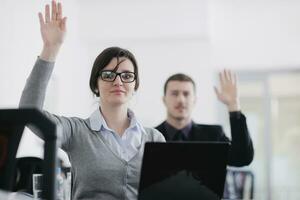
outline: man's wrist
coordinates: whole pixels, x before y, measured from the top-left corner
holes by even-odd
[[[240,111],[241,110],[240,105],[238,102],[234,102],[236,103],[229,104],[227,107],[229,112],[233,112]]]

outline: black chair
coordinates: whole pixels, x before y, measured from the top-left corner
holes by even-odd
[[[14,176],[16,161],[15,157],[19,144],[22,134],[24,127],[19,125],[19,126],[7,123],[4,124],[0,119],[0,174],[0,188],[4,190],[12,191],[13,186],[14,182]],[[0,114],[1,116],[1,111]]]
[[[42,166],[43,178],[43,187],[42,185],[44,199],[49,200],[55,200],[55,169],[57,164],[56,155],[57,149],[56,138],[57,140],[56,130],[57,132],[55,123],[45,116],[43,113],[36,109],[2,109],[0,112],[0,189],[8,191],[15,191],[15,175],[17,162],[16,155],[20,140],[22,136],[24,128],[27,124],[31,126],[38,129],[40,133],[40,137],[45,141],[44,149],[44,158]]]
[[[23,192],[34,195],[33,194],[33,183],[32,178],[33,174],[42,174],[43,172],[43,159],[35,157],[20,157],[22,158],[17,158],[16,166],[15,181],[13,187],[13,191],[19,192]]]

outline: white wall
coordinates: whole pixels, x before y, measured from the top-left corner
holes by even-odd
[[[259,69],[290,68],[299,68],[300,59],[299,55],[300,47],[300,28],[299,24],[300,20],[300,2],[293,0],[239,0],[241,1],[229,0],[225,1],[219,0],[210,1],[209,11],[210,15],[209,19],[210,33],[213,49],[213,61],[215,66],[226,66],[241,69]]]

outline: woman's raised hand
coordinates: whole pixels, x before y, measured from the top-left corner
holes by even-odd
[[[56,56],[62,43],[63,43],[66,32],[66,20],[67,18],[62,16],[62,7],[61,3],[58,3],[54,0],[51,3],[51,14],[50,11],[50,6],[47,4],[45,7],[45,16],[41,13],[38,14],[39,16],[40,25],[41,33],[44,45],[43,50],[40,57],[45,60],[50,61],[55,61]]]

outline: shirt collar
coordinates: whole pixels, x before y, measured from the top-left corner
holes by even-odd
[[[98,108],[90,115],[89,120],[90,124],[90,128],[94,131],[100,131],[102,127],[108,130],[112,130],[107,126],[105,119],[103,117],[102,113],[100,112],[100,108]],[[130,122],[129,129],[133,128],[137,128],[142,130],[142,132],[146,132],[145,131],[143,127],[140,122],[139,122],[135,116],[135,115],[132,110],[128,109],[128,115]]]
[[[164,125],[168,134],[172,139],[174,136],[179,130],[174,127],[171,125],[166,121]],[[192,121],[188,123],[184,128],[180,129],[180,131],[182,131],[185,136],[188,137],[190,132],[191,131],[193,122]]]

